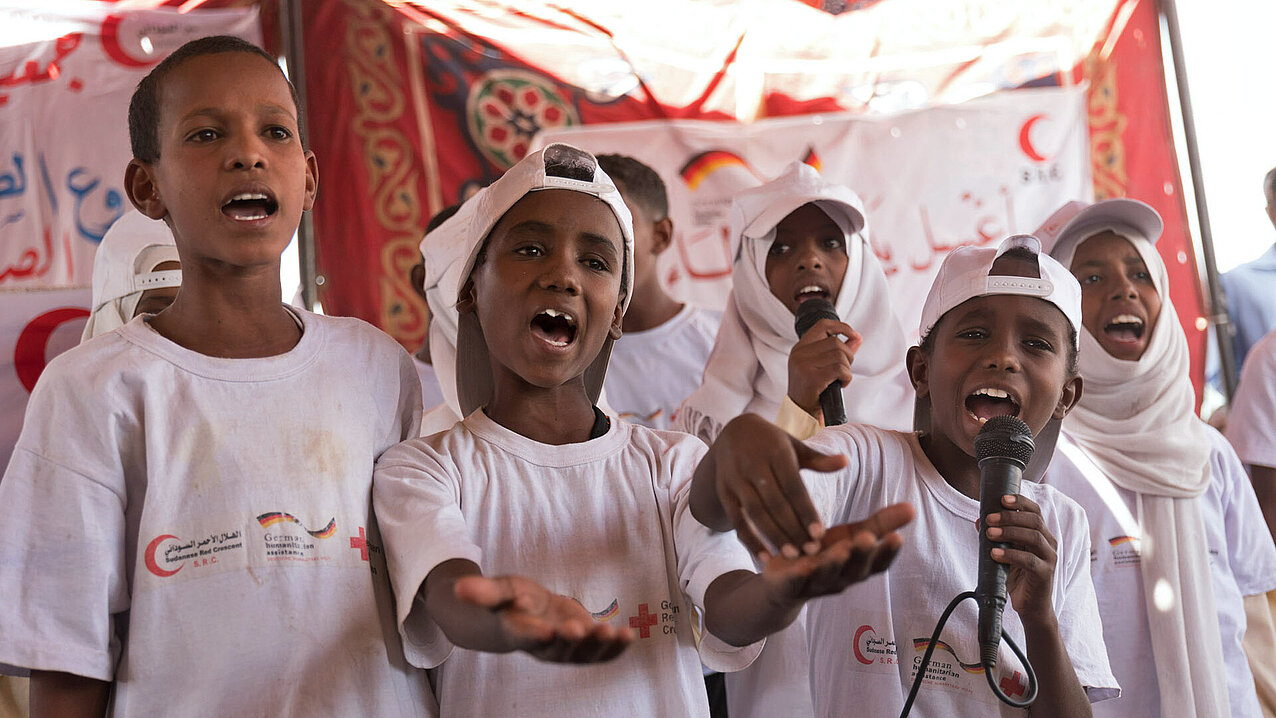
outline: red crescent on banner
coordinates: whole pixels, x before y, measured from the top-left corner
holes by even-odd
[[[32,390],[46,365],[45,355],[49,339],[55,329],[63,323],[79,318],[89,316],[88,310],[78,307],[65,307],[52,310],[34,318],[24,327],[17,340],[14,351],[14,368],[19,380],[29,394]]]
[[[127,67],[142,68],[155,64],[159,61],[158,57],[153,60],[138,60],[125,53],[119,41],[119,26],[123,18],[121,15],[111,14],[103,20],[100,33],[103,50],[110,58],[119,64]]]
[[[148,570],[155,575],[161,577],[168,577],[174,575],[180,571],[184,563],[180,565],[175,569],[171,571],[161,568],[156,561],[155,555],[159,546],[164,540],[175,539],[179,538],[173,535],[165,534],[157,537],[150,542],[145,550],[144,557],[145,564]]]
[[[861,652],[860,645],[860,640],[864,633],[875,633],[874,629],[868,625],[863,625],[856,630],[852,646],[855,657],[859,662],[866,665],[870,665],[874,663],[873,659],[865,655]]]
[[[1022,150],[1029,158],[1036,162],[1044,162],[1047,158],[1039,153],[1032,144],[1030,134],[1035,123],[1044,118],[1044,114],[1036,114],[1027,119],[1020,129],[1019,136],[1019,143]]]

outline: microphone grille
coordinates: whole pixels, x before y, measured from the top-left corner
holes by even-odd
[[[802,337],[819,319],[831,319],[836,321],[840,319],[833,304],[828,300],[820,297],[816,297],[799,303],[795,317],[795,328],[798,338]]]
[[[1026,467],[1030,461],[1035,449],[1032,433],[1026,423],[1016,417],[1010,416],[993,416],[985,422],[974,441],[977,460],[981,462],[985,459],[996,457],[1014,460]]]

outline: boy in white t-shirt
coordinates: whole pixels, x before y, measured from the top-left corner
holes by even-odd
[[[22,434],[0,486],[0,665],[30,671],[33,715],[189,716],[198,715],[434,715],[435,707],[425,675],[406,664],[394,627],[392,599],[371,506],[372,466],[382,451],[415,433],[420,394],[409,357],[393,340],[364,322],[294,311],[283,304],[278,280],[280,257],[317,190],[316,161],[301,140],[294,91],[270,55],[235,37],[210,37],[188,42],[163,61],[138,85],[128,117],[134,156],[125,172],[125,187],[135,208],[171,228],[182,266],[182,291],[163,313],[141,316],[51,361],[32,395]]]
[[[648,166],[626,155],[598,155],[599,165],[614,182],[634,220],[634,276],[631,299],[622,322],[623,336],[615,342],[604,387],[608,402],[622,419],[651,428],[668,429],[679,405],[701,384],[702,375],[721,321],[721,313],[678,302],[665,291],[658,274],[658,259],[673,240],[673,223],[669,216],[666,186],[658,174]]]
[[[900,545],[894,529],[911,518],[907,507],[891,507],[860,526],[842,527],[847,536],[818,554],[775,561],[761,574],[752,573],[750,557],[730,535],[710,532],[690,517],[686,501],[691,472],[706,448],[692,437],[611,420],[595,407],[612,342],[619,334],[632,268],[631,219],[618,192],[590,154],[558,143],[529,155],[469,201],[424,243],[427,271],[443,275],[432,282],[458,303],[457,395],[467,418],[446,432],[404,443],[383,455],[375,471],[374,502],[384,534],[400,626],[411,662],[435,669],[434,685],[445,715],[666,716],[708,715],[700,664],[723,670],[741,669],[757,655],[762,637],[793,620],[805,598],[834,591],[885,567]],[[691,605],[703,610],[706,628],[696,645]],[[568,668],[544,662],[594,664]]]
[[[1060,422],[1079,396],[1082,383],[1075,373],[1076,328],[1080,326],[1080,288],[1066,270],[1040,251],[1036,238],[1017,235],[995,249],[959,248],[947,257],[924,304],[920,329],[921,345],[908,351],[909,372],[917,391],[917,435],[852,424],[828,428],[803,444],[757,416],[745,415],[728,424],[698,469],[692,488],[692,511],[709,526],[724,530],[734,527],[751,551],[766,552],[770,544],[789,554],[824,535],[821,527],[903,500],[914,504],[919,516],[891,570],[810,605],[807,622],[815,715],[899,715],[935,625],[949,599],[977,585],[980,470],[974,457],[973,440],[988,417],[1006,414],[1017,416],[1036,434],[1038,447],[1017,495],[1002,497],[1003,512],[988,515],[987,537],[1011,546],[992,549],[991,558],[1010,567],[1003,630],[1024,648],[1039,680],[1039,693],[1029,712],[1035,716],[1086,716],[1090,702],[1115,695],[1118,689],[1109,669],[1089,569],[1089,539],[1085,515],[1076,503],[1053,488],[1036,483]],[[998,701],[986,683],[991,679],[1010,698],[1021,699],[1028,689],[1022,665],[1002,644],[995,677],[986,675],[977,650],[975,605],[965,601],[957,606],[941,637],[910,715],[940,717],[1022,714]],[[799,466],[832,474],[801,476]]]
[[[1164,715],[1253,717],[1261,715],[1253,677],[1242,644],[1247,632],[1246,605],[1252,595],[1259,610],[1269,612],[1262,594],[1276,586],[1276,551],[1243,468],[1221,435],[1196,416],[1186,339],[1169,295],[1168,274],[1154,243],[1160,237],[1163,222],[1152,206],[1122,197],[1093,203],[1070,202],[1054,213],[1038,231],[1054,256],[1077,276],[1083,291],[1080,369],[1087,391],[1063,424],[1063,439],[1045,480],[1081,503],[1089,516],[1094,557],[1090,569],[1101,609],[1110,660],[1124,693],[1095,709],[1097,715],[1137,718]],[[1272,632],[1270,615],[1259,615],[1252,630]]]

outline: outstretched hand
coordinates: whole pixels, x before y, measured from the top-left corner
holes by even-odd
[[[487,610],[496,616],[500,633],[508,650],[521,650],[544,661],[570,663],[589,663],[609,661],[621,654],[633,639],[632,630],[595,622],[587,610],[576,599],[553,593],[531,579],[512,575],[491,578],[475,575],[458,578],[454,586],[454,594],[459,600]]]
[[[764,563],[762,574],[780,601],[800,601],[840,592],[846,588],[888,568],[902,547],[903,539],[897,530],[910,522],[915,515],[911,504],[900,503],[885,507],[863,521],[829,527],[821,539],[818,553],[801,555],[795,558],[779,555],[769,557]]]
[[[718,512],[692,506],[699,519],[720,530],[734,528],[743,544],[757,557],[777,552],[795,559],[803,550],[814,554],[825,531],[798,470],[805,468],[822,472],[834,471],[846,466],[846,456],[825,455],[810,448],[760,416],[745,414],[734,419],[725,426],[696,472],[695,483],[712,485],[712,497],[720,510],[728,526],[720,526],[718,521],[704,521]]]

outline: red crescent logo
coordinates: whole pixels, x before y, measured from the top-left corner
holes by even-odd
[[[1030,134],[1034,124],[1046,116],[1041,114],[1036,114],[1027,119],[1020,129],[1019,136],[1019,143],[1022,150],[1027,157],[1036,162],[1041,162],[1046,161],[1047,157],[1039,153],[1032,144]]]
[[[45,357],[49,340],[54,330],[63,323],[79,318],[89,316],[88,310],[77,307],[66,307],[52,310],[35,317],[24,327],[17,340],[14,350],[14,360],[15,372],[28,393],[32,391],[46,365]]]
[[[184,562],[175,569],[171,571],[161,568],[156,561],[155,555],[160,544],[166,540],[179,538],[173,535],[165,534],[157,537],[150,542],[145,550],[144,557],[145,564],[148,570],[155,575],[161,577],[168,577],[174,575],[179,572],[184,565]]]
[[[861,652],[860,643],[861,637],[866,633],[873,633],[875,636],[875,630],[869,625],[863,625],[857,629],[854,636],[853,645],[853,651],[856,659],[861,663],[867,665],[873,665],[874,661],[871,657],[866,656]]]
[[[156,64],[161,58],[157,57],[152,60],[138,60],[127,54],[120,43],[119,32],[119,26],[123,18],[121,15],[112,14],[106,17],[102,24],[100,36],[104,52],[113,60],[119,64],[127,67],[142,68]]]

